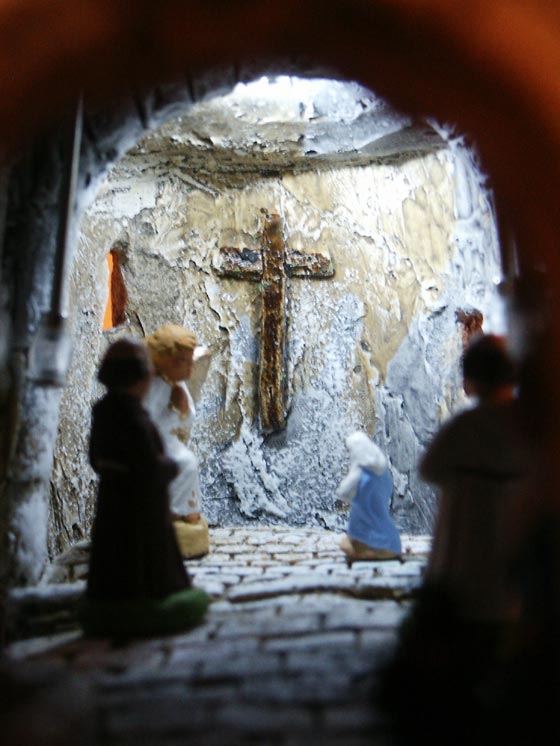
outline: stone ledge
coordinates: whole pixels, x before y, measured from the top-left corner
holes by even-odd
[[[179,746],[191,737],[200,746],[247,746],[258,743],[274,746],[306,746],[319,742],[324,746],[361,746],[383,742],[384,723],[371,709],[371,690],[376,681],[376,670],[397,643],[396,629],[408,607],[407,599],[420,582],[429,539],[404,540],[404,546],[412,549],[401,561],[365,562],[348,567],[337,546],[341,534],[317,529],[259,529],[212,529],[213,552],[205,558],[185,563],[196,585],[206,589],[214,598],[203,625],[177,635],[117,644],[109,639],[87,640],[76,629],[75,607],[85,588],[85,582],[45,583],[35,588],[13,590],[10,600],[13,624],[19,619],[19,631],[34,637],[8,646],[7,655],[20,662],[26,659],[54,661],[78,679],[87,675],[93,682],[101,743]],[[88,546],[85,542],[58,563],[69,580],[73,562],[82,563]],[[52,635],[52,630],[66,629],[73,622],[73,632]]]
[[[230,575],[262,574],[266,568],[283,567],[287,573],[302,566],[325,571],[344,568],[344,558],[338,546],[343,534],[318,528],[304,528],[255,526],[251,527],[210,528],[211,552],[205,558],[187,561],[187,566],[194,576],[221,572]],[[85,566],[89,558],[89,541],[81,541],[55,559],[46,572],[43,584],[58,584],[85,579]],[[422,564],[429,552],[431,541],[430,537],[402,535],[403,553],[402,572],[398,568],[398,563],[354,563],[353,572],[365,572],[364,566],[397,566],[386,571],[398,574],[416,574],[417,567],[406,570],[410,563]]]
[[[185,563],[196,586],[205,590],[213,599],[216,612],[221,608],[231,616],[232,605],[266,604],[287,606],[289,597],[336,595],[365,600],[405,600],[411,597],[421,581],[421,574],[430,542],[428,537],[403,537],[403,561],[360,562],[348,567],[338,545],[341,533],[315,528],[258,527],[216,528],[211,529],[212,552],[204,558]],[[89,542],[81,541],[54,561],[39,587],[13,589],[8,598],[8,639],[14,640],[63,633],[77,629],[77,604],[85,588],[85,580],[74,580],[83,570],[89,556]],[[280,629],[281,625],[270,621],[271,629]]]

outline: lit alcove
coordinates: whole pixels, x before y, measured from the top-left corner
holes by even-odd
[[[121,252],[116,248],[112,248],[106,256],[108,274],[107,287],[107,300],[104,314],[102,327],[104,331],[112,330],[126,323],[126,315],[127,293],[121,267]]]
[[[75,333],[74,364],[63,400],[53,479],[61,507],[60,523],[90,525],[94,501],[94,479],[86,461],[90,403],[102,392],[95,382],[96,365],[109,340],[123,332],[141,338],[167,321],[189,326],[213,352],[213,361],[200,400],[191,444],[200,459],[204,510],[212,526],[272,524],[343,529],[346,516],[334,494],[347,466],[344,438],[355,429],[367,431],[388,454],[395,484],[393,510],[400,528],[409,533],[430,532],[436,507],[433,492],[416,476],[417,459],[440,422],[463,402],[458,364],[466,333],[465,320],[482,317],[484,331],[503,331],[502,308],[498,297],[499,255],[491,203],[474,155],[457,134],[435,123],[413,122],[357,83],[281,77],[237,85],[232,92],[196,104],[186,113],[149,133],[114,166],[82,220],[79,249],[70,279]],[[258,409],[258,376],[262,303],[260,283],[242,272],[243,258],[259,254],[266,213],[279,215],[287,252],[334,270],[319,277],[300,277],[286,265],[285,425],[276,432],[263,432]],[[126,324],[103,336],[107,245],[115,248],[126,293]],[[239,256],[237,277],[221,272],[227,254]]]

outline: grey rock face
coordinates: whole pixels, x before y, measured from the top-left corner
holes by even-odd
[[[437,143],[422,134],[410,135],[409,122],[352,85],[340,105],[347,114],[329,118],[330,95],[322,89],[303,112],[292,107],[288,121],[278,122],[281,113],[230,99],[208,101],[141,141],[110,173],[83,218],[71,286],[75,348],[74,367],[63,400],[52,487],[64,510],[59,533],[77,525],[85,536],[91,521],[96,481],[86,462],[90,404],[101,392],[95,383],[96,364],[107,345],[122,333],[142,337],[167,321],[191,327],[215,353],[192,435],[192,446],[200,459],[205,513],[212,524],[267,523],[344,527],[346,516],[335,501],[335,490],[347,467],[344,439],[355,428],[368,431],[388,454],[395,482],[394,511],[401,528],[414,533],[430,531],[436,505],[433,493],[416,475],[417,459],[440,422],[463,401],[458,370],[462,336],[454,318],[458,307],[476,306],[485,314],[485,329],[501,330],[500,308],[491,279],[499,272],[496,239],[488,198],[471,155],[460,143],[435,130]],[[221,246],[259,248],[262,228],[261,207],[281,213],[289,249],[327,255],[336,268],[333,279],[288,278],[287,289],[286,389],[288,414],[285,430],[266,436],[260,432],[257,403],[260,309],[259,285],[216,276],[213,261]],[[113,330],[100,330],[108,294],[106,256],[113,247],[118,247],[128,294],[127,325]],[[397,138],[389,158],[381,158],[369,148],[388,134]],[[323,161],[303,158],[310,141]],[[403,146],[398,157],[398,139],[403,132]]]

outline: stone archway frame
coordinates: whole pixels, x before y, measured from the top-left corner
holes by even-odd
[[[309,62],[367,86],[414,116],[433,115],[441,121],[454,122],[474,139],[500,201],[500,212],[516,231],[522,264],[544,263],[553,293],[553,318],[560,318],[560,264],[557,246],[560,210],[556,192],[560,165],[560,11],[545,0],[495,0],[491,4],[472,0],[458,4],[445,0],[309,0],[304,4],[288,0],[281,5],[271,0],[208,1],[196,0],[138,0],[133,9],[126,0],[62,0],[54,6],[35,0],[11,0],[0,8],[0,132],[7,143],[20,142],[56,120],[62,110],[71,108],[77,92],[82,89],[87,99],[101,103],[130,89],[191,73],[234,66],[236,79],[246,81],[266,68],[267,61],[277,70],[278,60],[302,60],[302,67],[309,69]],[[560,325],[552,329],[545,373],[538,384],[551,418],[560,419],[560,398],[553,386],[560,377],[560,331]],[[545,463],[550,495],[560,483],[560,464],[552,456]],[[560,437],[550,435],[547,453],[558,451]],[[195,92],[195,99],[204,96],[204,90]],[[243,60],[259,60],[252,67]]]
[[[130,4],[124,0],[62,0],[55,8],[36,0],[13,0],[0,9],[0,130],[5,139],[33,133],[39,125],[57,119],[62,109],[70,107],[77,89],[100,101],[125,91],[132,84],[139,86],[193,72],[237,64],[236,78],[247,80],[268,61],[288,60],[312,61],[319,68],[337,69],[342,76],[358,80],[412,115],[433,114],[442,121],[453,121],[475,138],[485,166],[511,215],[519,236],[530,238],[533,253],[546,258],[559,208],[555,204],[552,176],[556,177],[560,146],[560,118],[558,114],[560,54],[560,10],[552,10],[546,0],[493,0],[489,7],[474,0],[458,4],[443,0],[309,0],[304,4],[288,0],[281,6],[271,0],[243,0],[235,5],[225,1],[179,0],[138,0],[131,15]],[[528,187],[540,193],[540,206],[526,199]],[[241,61],[260,60],[252,67]]]
[[[560,211],[556,191],[560,167],[560,11],[545,0],[493,0],[492,4],[471,0],[459,4],[443,0],[309,0],[305,3],[246,0],[235,4],[220,0],[209,3],[198,0],[138,0],[132,13],[128,0],[63,0],[54,7],[36,0],[12,0],[0,8],[0,134],[9,141],[36,133],[40,125],[56,121],[63,110],[71,107],[77,91],[83,90],[87,99],[101,102],[131,89],[189,73],[191,81],[206,70],[201,89],[192,91],[197,100],[214,88],[209,70],[217,70],[216,83],[221,83],[220,69],[232,69],[236,80],[247,81],[267,68],[282,69],[281,60],[297,61],[299,69],[335,69],[340,76],[359,81],[411,115],[432,115],[445,122],[454,122],[476,141],[484,169],[491,174],[492,184],[500,200],[500,212],[515,228],[522,261],[545,263],[552,288],[560,288],[560,267],[556,251]],[[560,326],[555,333],[555,347],[560,348]]]

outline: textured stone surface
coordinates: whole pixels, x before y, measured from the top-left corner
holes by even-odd
[[[280,215],[264,213],[264,224],[260,252],[244,248],[220,247],[218,255],[214,262],[214,269],[219,276],[232,278],[240,281],[259,280],[261,292],[260,346],[259,354],[257,399],[259,407],[258,415],[262,433],[278,432],[284,428],[286,415],[284,400],[285,396],[286,302],[286,276],[323,279],[335,276],[334,264],[328,257],[317,253],[292,252],[287,249]]]
[[[63,403],[52,490],[62,511],[66,542],[74,527],[86,536],[92,517],[94,478],[85,460],[90,402],[101,392],[94,382],[95,366],[107,344],[124,331],[141,337],[168,320],[193,327],[215,353],[192,435],[192,444],[201,462],[204,510],[212,523],[223,526],[255,522],[342,528],[346,517],[334,494],[347,465],[344,437],[355,428],[372,433],[389,455],[396,486],[393,509],[403,531],[430,531],[434,507],[433,492],[417,480],[415,464],[438,423],[461,402],[457,365],[462,337],[455,315],[457,307],[479,306],[492,329],[496,294],[489,280],[497,273],[497,254],[491,210],[472,158],[456,139],[382,160],[372,158],[358,166],[329,160],[353,138],[362,145],[368,140],[352,88],[347,115],[347,139],[321,139],[325,159],[320,166],[301,159],[296,169],[265,170],[254,152],[268,150],[260,133],[254,142],[247,139],[242,102],[229,105],[240,126],[234,130],[217,99],[160,132],[154,132],[117,164],[84,216],[73,270],[72,295],[75,362]],[[262,208],[281,213],[292,250],[328,255],[336,266],[335,277],[318,282],[301,277],[287,285],[286,374],[286,428],[265,438],[260,432],[256,412],[261,310],[260,292],[255,283],[217,277],[211,268],[221,246],[242,246],[252,251],[259,249]],[[101,335],[100,328],[107,297],[107,252],[118,246],[128,295],[128,327]],[[244,168],[231,168],[226,161],[236,147],[235,158],[244,158]],[[305,115],[296,128],[299,132],[315,120]],[[284,145],[277,138],[269,147],[278,155]],[[197,160],[188,155],[194,146],[204,155]],[[288,143],[294,130],[291,123],[283,133]],[[390,126],[398,131],[398,116]]]
[[[96,711],[95,744],[121,746],[135,743],[177,746],[193,739],[198,744],[285,745],[318,743],[345,746],[383,743],[387,728],[372,704],[371,691],[378,669],[395,644],[395,629],[408,609],[408,601],[359,599],[350,592],[357,582],[383,578],[398,585],[401,574],[418,579],[430,544],[426,537],[402,537],[405,550],[413,548],[420,554],[406,553],[403,561],[357,563],[349,569],[337,545],[342,535],[318,529],[245,528],[212,530],[213,553],[202,559],[186,563],[199,587],[223,586],[222,595],[211,604],[204,624],[192,631],[159,639],[140,640],[129,643],[83,639],[75,632],[14,642],[6,652],[19,662],[54,662],[69,674],[78,688],[86,680],[92,687],[92,704]],[[52,604],[65,586],[60,583],[14,593],[11,602],[36,600]],[[72,576],[72,561],[82,562],[85,547],[81,544],[78,551],[70,551],[57,562],[51,577]],[[308,559],[278,564],[269,558],[280,545],[296,555],[296,546]],[[267,591],[246,602],[238,592],[259,581]],[[67,583],[66,596],[75,598],[83,586]],[[308,587],[300,588],[301,569]]]
[[[187,566],[195,585],[205,590],[214,601],[207,627],[189,635],[188,640],[249,637],[257,634],[264,638],[295,633],[302,630],[329,631],[348,627],[352,622],[364,628],[390,626],[398,622],[402,608],[399,602],[409,598],[420,582],[422,569],[430,542],[427,537],[403,537],[404,558],[402,562],[359,562],[348,568],[338,547],[341,534],[315,529],[242,528],[211,529],[211,553],[203,559],[188,561]],[[77,605],[84,591],[89,549],[88,542],[80,542],[55,560],[40,586],[14,589],[10,596],[7,624],[9,635],[14,638],[52,637],[76,629]],[[299,607],[304,601],[308,613],[304,620],[300,617]],[[344,607],[332,603],[342,592],[345,597]],[[282,598],[282,612],[276,602]],[[240,612],[230,617],[234,608]],[[259,612],[258,621],[252,614]],[[378,600],[388,601],[380,606]]]

